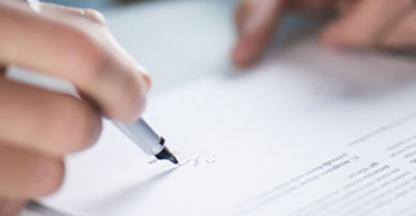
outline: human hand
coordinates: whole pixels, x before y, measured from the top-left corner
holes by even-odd
[[[238,38],[232,53],[232,58],[237,65],[244,66],[252,64],[260,57],[271,40],[280,20],[285,13],[290,10],[299,11],[309,15],[321,15],[327,13],[336,13],[335,18],[328,25],[323,28],[320,39],[323,44],[334,47],[357,48],[365,49],[374,48],[380,48],[400,50],[405,49],[416,49],[416,1],[412,0],[399,0],[395,1],[385,0],[242,0],[236,12],[236,22],[238,33]]]
[[[118,121],[131,122],[139,117],[144,107],[145,96],[150,86],[149,76],[115,41],[106,27],[104,17],[96,11],[70,8],[47,4],[41,4],[40,13],[35,13],[24,4],[16,1],[0,1],[0,161],[0,215],[16,215],[26,200],[40,197],[56,191],[61,185],[64,174],[64,156],[87,147],[96,141],[101,129],[101,114]],[[48,91],[12,81],[4,77],[5,68],[12,65],[30,69],[71,81],[83,97],[83,99],[77,99],[71,96]]]

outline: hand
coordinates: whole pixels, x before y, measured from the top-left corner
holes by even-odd
[[[52,193],[58,189],[62,182],[64,174],[63,159],[65,155],[81,150],[95,142],[101,130],[101,113],[118,121],[129,122],[136,120],[144,108],[145,96],[150,86],[150,79],[143,69],[117,44],[106,27],[104,17],[96,11],[64,7],[48,4],[41,4],[41,13],[32,12],[25,4],[15,1],[0,1],[0,74],[3,74],[7,66],[14,65],[34,70],[49,75],[63,78],[72,82],[83,96],[82,100],[66,95],[48,91],[11,81],[0,75],[0,215],[15,215],[26,200],[40,197]]]
[[[327,13],[336,13],[334,20],[329,25],[324,27],[320,38],[322,43],[330,46],[352,48],[360,48],[411,49],[416,49],[416,1],[412,0],[399,0],[395,1],[387,0],[242,0],[236,12],[236,19],[238,34],[238,38],[232,54],[233,59],[235,63],[241,66],[246,66],[252,64],[260,57],[271,40],[280,20],[285,13],[290,10],[296,10],[311,15],[321,15]]]

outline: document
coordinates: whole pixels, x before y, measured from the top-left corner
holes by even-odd
[[[282,216],[320,215],[396,215],[405,216],[416,215],[416,62],[413,58],[382,54],[329,50],[322,47],[311,39],[281,49],[244,74],[237,76],[212,78],[173,90],[150,100],[144,118],[167,139],[167,144],[179,158],[180,162],[178,166],[148,157],[113,125],[105,120],[103,133],[97,144],[90,149],[67,159],[67,175],[62,189],[56,194],[43,200],[42,204],[58,209],[68,209],[87,215],[113,216],[164,215],[231,215]]]

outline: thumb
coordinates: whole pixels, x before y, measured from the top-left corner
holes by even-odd
[[[236,22],[238,33],[237,41],[232,53],[232,58],[237,65],[244,66],[251,64],[262,54],[265,48],[269,43],[272,38],[274,31],[286,5],[287,0],[242,0],[236,12]]]
[[[404,9],[410,5],[411,0],[397,0],[393,2],[390,0],[362,0],[356,2],[350,9],[350,10],[324,29],[321,36],[321,40],[325,45],[342,47],[359,48],[368,48],[376,46],[384,36],[387,30],[391,27],[390,25],[401,12]]]

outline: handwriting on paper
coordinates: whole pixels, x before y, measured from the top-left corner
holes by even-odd
[[[177,151],[173,153],[178,157],[179,161],[179,166],[185,166],[189,165],[195,167],[212,164],[216,163],[217,159],[217,158],[214,154],[206,152],[203,152],[195,154],[186,154]],[[150,164],[154,164],[158,162],[160,160],[154,159],[148,162]]]

